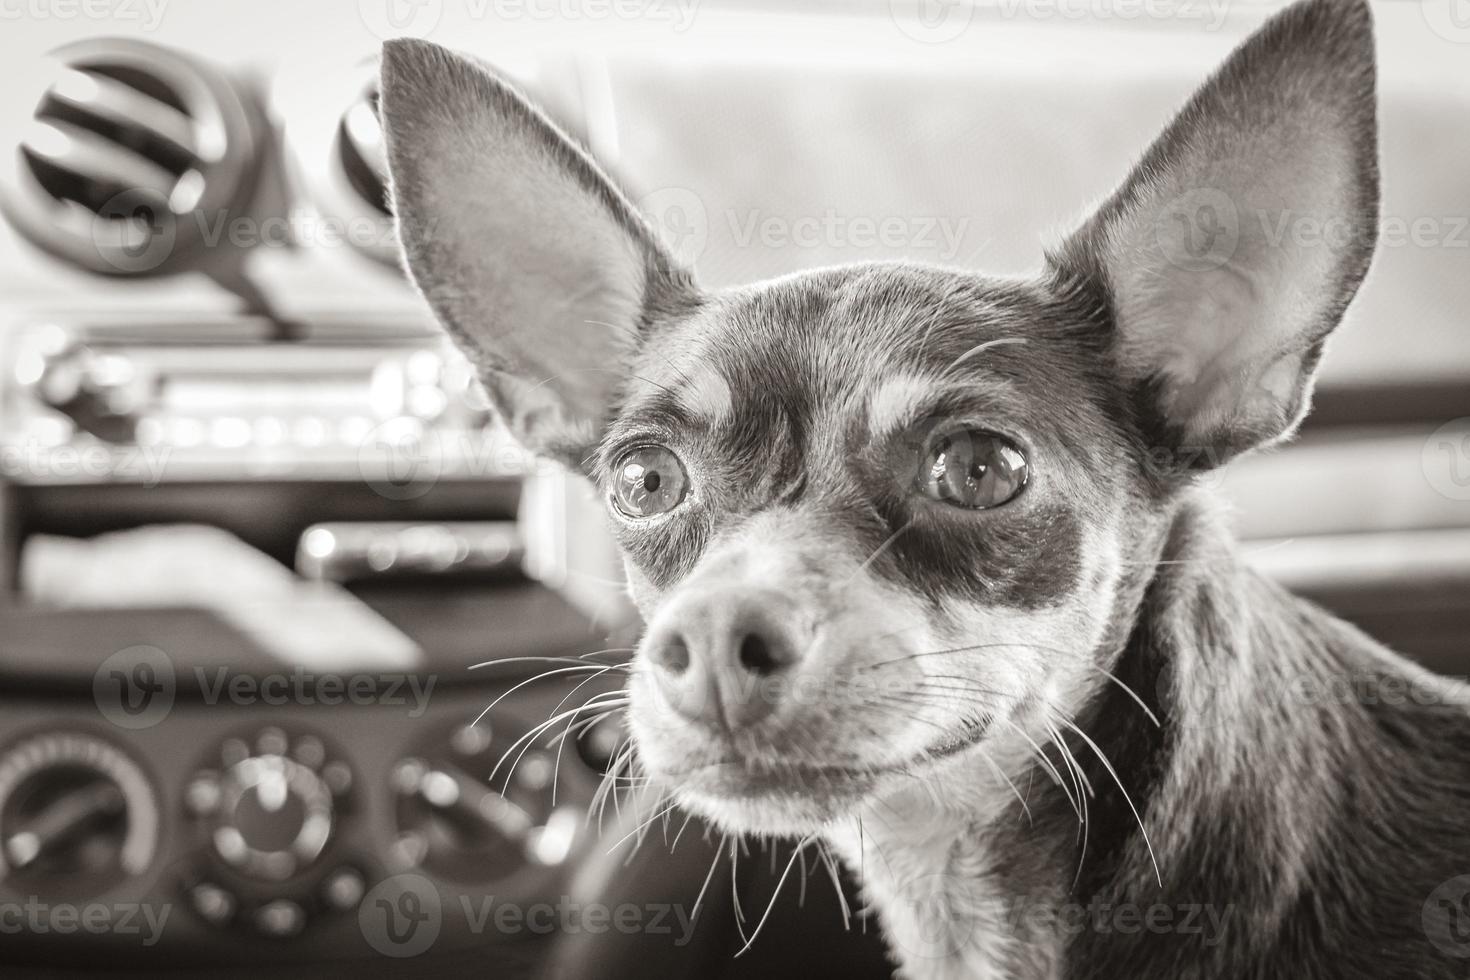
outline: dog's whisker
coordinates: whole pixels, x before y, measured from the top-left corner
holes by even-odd
[[[688,811],[684,821],[669,847],[670,855],[674,854],[683,835],[693,819],[694,815],[692,811]]]
[[[737,958],[747,952],[758,937],[770,916],[779,897],[783,887],[797,861],[799,855],[803,853],[806,846],[817,838],[817,834],[811,834],[798,843],[793,853],[777,883],[766,909],[746,943],[733,957]]]
[[[697,922],[700,910],[706,893],[712,880],[720,859],[723,855],[727,835],[722,833],[720,842],[715,847],[709,870],[706,875],[703,883],[695,899],[691,916],[691,923]]]
[[[626,700],[598,701],[599,694],[578,706],[544,720],[516,739],[499,760],[487,780],[493,782],[495,776],[505,759],[521,745],[520,752],[507,774],[506,787],[525,753],[534,745],[536,739],[565,718],[574,718],[583,711],[595,711],[603,715],[626,705]],[[623,692],[605,692],[609,695],[618,696]]]
[[[565,370],[544,378],[527,388],[523,397],[527,396],[554,381],[563,379],[572,374],[599,373],[615,374],[622,378],[629,378],[640,381],[661,389],[671,395],[677,395],[673,390],[660,383],[639,375],[628,373],[618,368],[589,366]]]
[[[647,830],[650,826],[675,807],[676,803],[670,802],[666,808],[639,822],[633,831],[626,834],[613,844],[606,852],[609,855],[613,854],[621,845],[631,839],[636,838],[634,850],[636,851],[641,846]],[[656,802],[655,807],[659,806]]]
[[[484,661],[469,665],[466,669],[478,669],[509,664],[534,662],[567,664],[583,666],[597,666],[583,663],[587,658],[614,653],[634,653],[635,647],[614,647],[582,654],[575,657],[567,656],[523,656],[500,658]],[[628,665],[619,664],[620,668]]]
[[[1162,722],[1137,692],[1112,672],[1091,660],[1088,654],[1077,651],[1018,641],[1014,642],[990,642],[940,650],[921,652],[864,665],[857,670],[862,673],[930,657],[956,655],[983,650],[1016,648],[1069,657],[1083,661],[1083,666],[1099,673],[1122,690],[1145,714],[1156,727],[1162,727]]]
[[[730,841],[731,874],[731,887],[732,903],[736,927],[742,942],[748,946],[749,940],[744,931],[744,923],[745,919],[739,898],[738,851],[737,838]]]
[[[1020,804],[1028,822],[1034,824],[1029,805],[1019,791],[1012,780],[1008,777],[998,764],[983,749],[979,749],[979,754],[1011,790]]]
[[[915,716],[905,709],[923,705],[927,702],[920,698],[911,698],[897,703],[869,702],[864,706],[877,710],[890,712],[893,716],[906,721],[915,721],[929,725],[942,734],[949,734],[948,729],[940,723],[931,719]],[[897,695],[886,695],[887,698],[895,698]]]
[[[551,793],[551,805],[555,807],[557,796],[557,788],[561,761],[568,735],[577,719],[573,717],[568,719],[566,729],[557,741]],[[569,691],[553,708],[551,714],[555,714],[561,710],[568,700],[587,684],[613,669],[614,665],[603,668],[599,671],[590,675]]]
[[[828,871],[829,876],[840,904],[845,931],[850,931],[851,911],[844,892],[841,885],[840,876],[836,868],[835,863],[824,842],[819,841],[818,854]]]
[[[885,539],[849,577],[844,584],[843,588],[849,587],[856,578],[865,571],[905,532],[911,528],[913,523],[912,519],[907,521]]]
[[[656,347],[641,344],[642,338],[637,329],[629,325],[619,325],[596,319],[585,319],[583,323],[609,328],[623,333],[634,341],[636,346],[640,346],[645,350],[651,350],[667,363],[671,370],[678,374],[681,380],[691,388],[696,387],[693,379],[673,362],[674,361]]]
[[[1017,696],[1018,692],[1000,690],[974,681],[962,675],[928,675],[914,679],[913,686],[931,690],[940,690],[964,693],[981,694],[999,698]],[[955,682],[950,684],[940,683],[945,680]]]
[[[601,672],[602,668],[595,665],[583,664],[543,672],[525,680],[519,682],[504,691],[490,702],[476,717],[470,725],[476,725],[507,697],[531,684],[556,676],[590,671]]]
[[[649,829],[662,818],[666,820],[668,811],[672,809],[673,803],[660,813],[658,809],[666,800],[666,790],[664,785],[644,782],[630,786],[630,810],[635,814],[650,812],[654,813],[635,831],[636,838],[623,861],[623,867],[629,866],[643,846]],[[652,805],[647,803],[645,797],[651,793],[654,798]]]
[[[880,643],[885,640],[890,639],[902,633],[912,631],[912,630],[925,628],[928,624],[923,622],[917,622],[872,637],[872,642],[876,643]]]
[[[1080,879],[1085,866],[1087,849],[1090,841],[1089,808],[1088,797],[1091,793],[1091,787],[1067,744],[1054,724],[1048,719],[1046,726],[1053,744],[1057,747],[1059,754],[1072,776],[1081,806],[1078,833],[1080,846],[1077,870],[1074,876],[1073,888]],[[1082,793],[1084,785],[1087,790],[1086,794]]]
[[[631,770],[633,746],[632,739],[626,739],[616,750],[594,793],[593,799],[587,810],[586,822],[589,826],[595,813],[599,832],[601,832],[606,807],[609,794],[615,794],[619,775],[626,764]]]
[[[1073,797],[1070,789],[1053,763],[1047,757],[1043,750],[1020,725],[1007,719],[1001,719],[1001,723],[1006,725],[1027,742],[1032,751],[1032,756],[1047,772],[1064,794],[1076,812],[1080,822],[1082,818],[1082,812],[1079,802]]]
[[[805,848],[799,848],[796,852],[800,861],[798,903],[798,908],[804,908],[805,904],[808,869],[805,856]]]
[[[1023,345],[1029,342],[1026,338],[1016,337],[1007,337],[987,341],[976,345],[964,352],[947,366],[940,374],[946,375],[953,371],[971,357],[988,349],[1004,345]]]
[[[1155,853],[1140,814],[1131,797],[1109,759],[1100,747],[1079,726],[1064,718],[1060,718],[1061,723],[1079,736],[1097,757],[1116,784],[1133,814],[1138,825],[1140,833],[1149,853],[1160,887],[1162,887],[1162,876]]]
[[[622,819],[622,802],[617,791],[618,775],[626,765],[631,772],[634,760],[635,746],[630,738],[625,745],[614,765],[610,767],[609,772],[612,778],[608,781],[609,793],[604,797],[598,817],[599,831],[600,833],[605,813],[606,806],[610,798],[617,819]]]

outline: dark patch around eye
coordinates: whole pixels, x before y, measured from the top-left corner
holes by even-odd
[[[952,599],[985,605],[1035,609],[1057,605],[1076,589],[1081,572],[1081,524],[1071,509],[1053,505],[983,519],[957,511],[954,517],[916,514],[910,526],[873,566],[876,573],[931,600]],[[892,528],[900,527],[912,515],[895,512],[888,517]],[[882,543],[881,536],[866,544],[870,551]]]
[[[710,535],[709,522],[703,514],[669,521],[652,528],[617,527],[616,534],[621,548],[626,556],[643,574],[653,587],[662,590],[670,587],[689,574],[704,551]]]

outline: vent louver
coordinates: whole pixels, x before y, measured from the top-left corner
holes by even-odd
[[[346,219],[359,222],[375,233],[354,235],[351,240],[370,256],[389,265],[398,266],[399,259],[389,198],[389,181],[383,133],[378,112],[379,94],[375,69],[371,77],[344,111],[338,124],[326,178],[337,186],[336,200]]]
[[[135,40],[97,39],[69,45],[52,53],[49,83],[0,180],[0,208],[26,238],[61,259],[97,273],[122,276],[163,274],[208,264],[201,252],[221,219],[247,203],[256,174],[259,142],[255,119],[227,78],[177,51]]]
[[[285,120],[285,140],[302,201],[310,203],[321,223],[320,240],[334,244],[347,243],[359,254],[398,271],[399,254],[388,196],[388,176],[382,130],[378,115],[377,62],[375,58],[332,67],[312,66],[311,75],[282,74],[275,87],[279,115]]]
[[[383,133],[379,116],[379,92],[375,81],[344,114],[337,133],[337,161],[348,183],[359,198],[369,207],[385,217],[392,216],[388,199],[388,177]]]

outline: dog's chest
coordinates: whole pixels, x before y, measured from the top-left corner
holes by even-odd
[[[865,898],[880,920],[892,956],[899,964],[898,975],[906,980],[1042,980],[1054,976],[1055,958],[1044,952],[1052,945],[1028,924],[1027,902],[1016,898],[1001,882],[984,835],[914,834],[900,841],[885,831],[875,836],[871,822],[862,831],[851,825],[828,833],[827,840],[862,885]]]

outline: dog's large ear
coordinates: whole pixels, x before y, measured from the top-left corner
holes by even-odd
[[[424,41],[393,40],[383,47],[380,100],[398,229],[410,274],[447,330],[472,359],[509,429],[529,448],[577,465],[595,443],[616,401],[631,356],[652,321],[694,302],[692,278],[673,264],[637,212],[582,150],[505,82],[477,62]]]
[[[1108,302],[1117,367],[1139,403],[1150,433],[1197,467],[1213,465],[1291,433],[1309,405],[1313,372],[1326,336],[1337,324],[1367,271],[1377,237],[1378,189],[1373,30],[1366,0],[1307,0],[1283,11],[1247,40],[1197,93],[1145,155],[1121,188],[1051,259],[1065,278],[1081,277],[1100,288]]]

